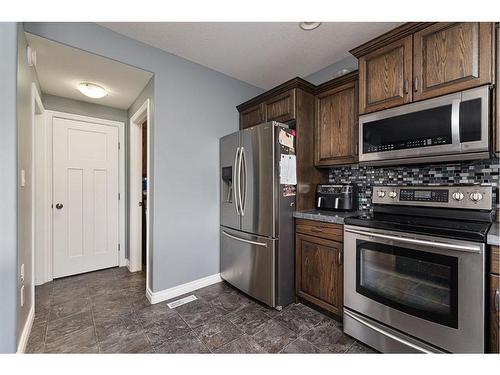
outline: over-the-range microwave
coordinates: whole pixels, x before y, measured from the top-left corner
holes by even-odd
[[[489,85],[476,88],[398,107],[360,116],[359,121],[359,163],[366,165],[382,165],[448,161],[453,160],[467,160],[485,158],[489,158],[489,108],[490,94]]]

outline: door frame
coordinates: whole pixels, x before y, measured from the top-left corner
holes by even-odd
[[[45,175],[45,188],[48,193],[48,212],[45,219],[48,225],[45,233],[48,245],[44,254],[44,258],[50,266],[46,271],[45,283],[53,280],[53,261],[54,257],[53,240],[53,211],[52,207],[53,201],[53,123],[53,118],[58,118],[93,123],[106,126],[118,127],[119,151],[118,159],[119,161],[118,173],[119,181],[118,180],[120,197],[118,218],[119,220],[119,242],[120,246],[119,265],[121,267],[126,265],[125,252],[126,254],[125,227],[125,220],[126,216],[125,205],[126,198],[125,191],[125,122],[110,120],[58,111],[46,110],[46,134],[45,143],[47,159],[45,171],[40,172]]]
[[[32,306],[34,306],[35,290],[35,285],[46,283],[45,276],[42,282],[38,282],[36,268],[37,267],[36,256],[39,251],[43,254],[46,250],[47,242],[48,237],[46,233],[47,223],[43,219],[47,212],[47,204],[42,203],[47,201],[47,194],[42,194],[38,191],[39,183],[38,179],[45,176],[41,174],[36,166],[37,162],[37,155],[39,148],[44,151],[45,141],[46,121],[45,110],[36,83],[32,81],[31,90],[31,119],[32,141],[32,171],[31,175],[32,199],[32,236],[31,253],[32,267],[31,271],[32,283],[32,288],[31,292],[32,300]],[[44,256],[44,270],[43,275],[46,276],[49,265],[46,258]],[[42,163],[42,174],[47,161],[46,153],[44,152]],[[42,229],[38,231],[37,224],[38,220],[41,220]],[[36,136],[40,130],[42,138]],[[37,208],[40,202],[44,207]],[[41,191],[47,193],[46,188]]]
[[[147,126],[147,150],[146,154],[147,162],[147,183],[146,192],[147,196],[146,211],[146,288],[149,289],[150,261],[150,246],[151,212],[151,178],[152,174],[151,163],[151,136],[152,132],[151,125],[150,99],[146,99],[139,109],[135,112],[129,120],[130,128],[130,177],[129,212],[130,223],[129,232],[129,254],[128,267],[131,272],[142,271],[142,246],[137,245],[142,241],[142,217],[137,213],[133,213],[132,208],[142,200],[142,127],[145,121]]]

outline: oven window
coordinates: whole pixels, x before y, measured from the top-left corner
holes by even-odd
[[[452,109],[452,104],[443,106],[383,119],[367,122],[363,124],[363,152],[368,153],[406,149],[434,146],[448,145],[452,143],[451,117]]]
[[[418,317],[454,328],[458,328],[458,259],[454,257],[367,241],[357,240],[356,259],[356,292],[385,305]]]

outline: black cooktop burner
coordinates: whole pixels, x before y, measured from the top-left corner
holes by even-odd
[[[349,217],[344,220],[345,224],[373,228],[428,235],[433,235],[441,237],[459,239],[473,241],[485,242],[491,223],[487,222],[450,219],[401,215],[381,213],[374,213],[353,217]]]

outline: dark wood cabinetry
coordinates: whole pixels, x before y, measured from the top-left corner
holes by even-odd
[[[261,123],[265,121],[264,111],[263,108],[263,104],[256,105],[241,111],[240,114],[240,129],[244,129]]]
[[[414,100],[424,99],[463,90],[492,82],[492,55],[493,47],[492,42],[494,26],[492,23],[466,22],[456,23],[437,23],[414,34],[413,61],[414,80],[413,89],[413,96]]]
[[[383,109],[407,103],[411,101],[411,93],[409,88],[412,78],[412,38],[409,36],[367,54],[359,58],[359,83],[360,87],[359,108],[360,113],[365,113]]]
[[[285,123],[292,120],[296,118],[295,111],[295,89],[292,89],[281,94],[277,95],[271,99],[267,100],[264,104],[265,110],[266,121],[276,121],[280,122]]]
[[[496,246],[490,246],[490,269],[491,273],[489,277],[489,351],[492,353],[500,353],[500,247]]]
[[[240,130],[268,121],[276,121],[287,124],[296,131],[297,183],[296,210],[314,209],[314,197],[316,184],[328,181],[327,171],[316,169],[314,164],[314,95],[316,87],[310,83],[300,78],[294,78],[236,107],[240,113]]]
[[[459,91],[493,82],[493,55],[494,23],[468,23],[464,22],[452,23],[442,23],[407,23],[350,51],[355,56],[359,59],[359,86],[360,90],[359,109],[360,113],[367,113],[408,103]]]
[[[296,293],[298,297],[318,306],[342,318],[343,294],[343,271],[342,262],[343,258],[342,225],[330,224],[298,219],[296,225]]]
[[[493,134],[494,138],[494,152],[500,157],[500,93],[498,87],[500,80],[500,28],[498,22],[496,25],[496,64],[495,62],[496,68],[496,84],[495,95],[496,99],[495,114],[495,125]]]
[[[318,87],[315,100],[315,165],[319,167],[325,167],[333,165],[355,163],[358,159],[358,121],[357,99],[358,97],[357,72],[353,72]]]

